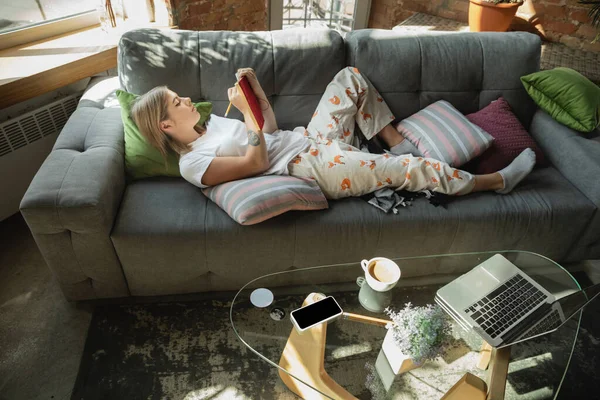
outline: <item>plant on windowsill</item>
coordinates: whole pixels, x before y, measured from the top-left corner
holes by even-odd
[[[491,31],[505,32],[509,28],[518,8],[523,4],[523,0],[470,0],[469,11],[469,21],[470,31],[474,32]]]
[[[600,0],[580,0],[579,3],[582,4],[591,5],[591,10],[587,13],[591,20],[591,24],[600,30]],[[600,40],[600,31],[592,42],[593,43]]]
[[[409,301],[402,310],[396,311],[386,308],[385,312],[393,321],[386,326],[388,330],[382,345],[382,350],[395,374],[403,373],[418,367],[427,361],[435,358],[445,352],[450,342],[451,323],[446,313],[438,305],[429,305],[422,307],[414,307]]]

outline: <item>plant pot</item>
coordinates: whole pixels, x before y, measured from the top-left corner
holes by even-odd
[[[480,0],[470,0],[469,11],[469,26],[471,32],[478,32],[489,31],[504,32],[508,30],[517,10],[523,3],[500,3],[496,4]]]
[[[394,341],[392,330],[388,329],[382,345],[382,349],[392,370],[396,375],[404,373],[419,367],[420,365],[414,363],[410,357],[410,356],[404,354],[396,344],[395,339]]]

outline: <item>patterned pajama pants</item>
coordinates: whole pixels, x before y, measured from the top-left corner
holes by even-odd
[[[474,187],[475,179],[470,173],[452,168],[446,163],[433,159],[408,155],[376,154],[361,152],[358,147],[358,138],[354,133],[355,122],[364,135],[369,140],[395,118],[383,99],[367,78],[361,75],[357,68],[347,67],[339,72],[328,86],[304,134],[313,142],[309,150],[300,154],[290,162],[288,168],[291,176],[315,179],[328,199],[336,199],[353,196],[361,196],[385,187],[401,190],[417,191],[425,189],[451,195],[459,195],[469,193]]]

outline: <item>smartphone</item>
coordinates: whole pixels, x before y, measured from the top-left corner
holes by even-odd
[[[342,315],[343,311],[337,302],[331,295],[323,299],[298,309],[294,310],[290,313],[291,321],[299,332],[302,332],[316,325],[336,318]]]

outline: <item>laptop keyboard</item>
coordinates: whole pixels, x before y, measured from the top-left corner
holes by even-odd
[[[545,300],[546,295],[527,280],[517,274],[479,301],[474,303],[465,310],[480,326],[490,337],[494,338],[504,331],[538,305],[541,301]]]

